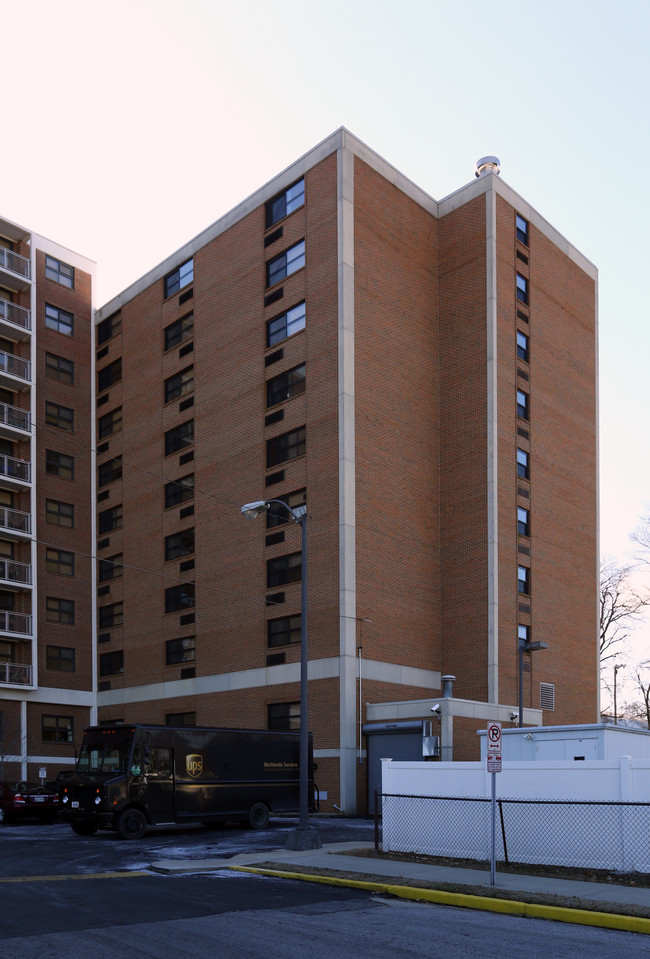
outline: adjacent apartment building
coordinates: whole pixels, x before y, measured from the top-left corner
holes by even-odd
[[[443,758],[479,758],[478,730],[490,719],[516,725],[520,700],[526,725],[594,722],[598,715],[597,362],[597,269],[501,178],[495,158],[487,158],[470,182],[438,202],[342,128],[96,312],[92,357],[89,328],[76,320],[82,297],[90,317],[90,266],[56,252],[30,253],[36,279],[15,294],[33,311],[36,332],[15,339],[42,377],[18,394],[38,425],[22,442],[39,465],[38,480],[25,497],[41,532],[24,537],[21,549],[43,557],[38,584],[44,638],[21,641],[41,665],[28,694],[5,682],[0,697],[34,695],[55,677],[70,679],[56,704],[38,715],[72,717],[74,738],[96,702],[98,721],[297,728],[300,720],[301,531],[277,505],[253,523],[241,518],[240,506],[262,498],[308,508],[309,712],[322,810],[364,811],[375,753],[399,757],[402,742]],[[47,651],[54,645],[76,650],[74,672],[46,671]],[[74,624],[49,623],[46,614],[53,600],[75,600]],[[50,258],[75,268],[72,289],[46,276]],[[93,505],[86,479],[96,450],[96,549],[89,546]],[[50,326],[51,308],[76,315],[74,338]],[[97,649],[92,649],[90,568],[96,555]],[[52,523],[50,501],[74,507],[74,528]],[[54,549],[74,556],[74,580],[47,563]],[[51,403],[74,411],[75,433],[48,418]],[[75,385],[54,376],[52,355],[75,363]],[[74,483],[49,466],[53,453],[74,459]],[[94,406],[96,438],[82,411]]]
[[[93,288],[95,264],[5,219],[0,219],[0,778],[51,778],[74,759],[74,744],[96,712],[93,554],[94,550],[93,493]]]

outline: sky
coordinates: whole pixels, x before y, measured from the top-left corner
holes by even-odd
[[[171,0],[0,0],[3,39],[3,155],[0,161],[0,209],[2,215],[97,261],[100,306],[342,125],[438,200],[473,179],[475,159],[491,153],[501,158],[501,176],[599,268],[601,551],[624,563],[631,559],[630,533],[650,503],[647,366],[650,355],[650,327],[645,290],[650,251],[649,127],[650,61],[650,3],[645,0],[546,0],[545,4],[481,0],[381,0],[275,1]],[[637,633],[639,659],[650,656],[650,627]]]

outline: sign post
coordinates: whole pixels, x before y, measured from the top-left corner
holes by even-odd
[[[496,774],[502,771],[502,727],[500,722],[489,722],[487,728],[487,771],[491,773],[491,852],[490,885],[494,887],[496,880]]]

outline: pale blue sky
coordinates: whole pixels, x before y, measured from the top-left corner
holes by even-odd
[[[600,269],[601,526],[603,551],[625,558],[629,534],[650,498],[649,408],[646,369],[650,355],[646,278],[650,259],[648,169],[649,162],[650,1],[548,0],[543,4],[477,0],[331,0],[327,3],[200,0],[58,0],[0,0],[3,29],[3,172],[0,208],[3,214],[98,261],[101,303],[142,274],[342,124],[438,199],[472,179],[475,159],[491,152],[501,158],[503,177]]]

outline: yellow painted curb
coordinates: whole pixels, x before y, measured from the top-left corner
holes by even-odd
[[[608,913],[502,899],[392,884],[383,882],[357,880],[245,866],[232,865],[226,868],[236,871],[254,873],[281,878],[294,879],[378,892],[402,898],[476,909],[511,915],[608,928],[650,935],[650,919]]]

